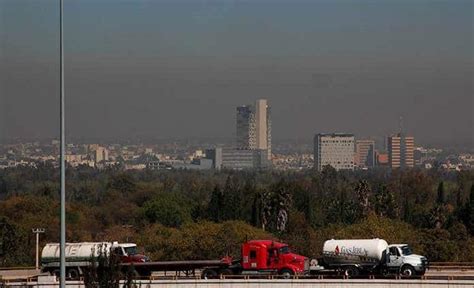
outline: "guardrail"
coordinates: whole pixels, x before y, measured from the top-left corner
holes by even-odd
[[[274,281],[277,283],[288,282],[303,281],[308,284],[315,284],[329,281],[333,282],[336,281],[341,284],[358,283],[358,284],[363,283],[372,284],[380,282],[380,281],[388,283],[407,283],[415,281],[418,285],[432,281],[447,281],[446,283],[454,281],[466,281],[472,285],[474,282],[474,276],[437,276],[409,278],[403,277],[389,277],[385,278],[377,277],[356,277],[350,278],[346,276],[325,276],[319,277],[297,276],[288,279],[284,279],[278,276],[258,277],[247,275],[225,275],[227,276],[216,279],[200,279],[200,277],[173,277],[169,276],[165,277],[139,277],[131,281],[137,284],[142,284],[167,281],[173,281],[169,283],[173,283],[178,282],[190,284],[185,281],[194,281],[197,283],[206,283],[218,281],[238,281],[235,283],[247,283],[250,281]],[[10,287],[10,285],[16,286],[19,283],[26,286],[39,287],[36,277],[31,278],[11,280],[0,279],[0,287]],[[68,280],[68,283],[83,283],[83,279],[79,280]]]
[[[331,280],[309,280],[305,279],[295,280],[291,279],[274,281],[265,279],[258,279],[242,280],[238,279],[232,280],[167,280],[145,281],[134,281],[133,285],[138,288],[157,288],[166,286],[170,288],[175,287],[175,288],[192,286],[193,287],[211,288],[228,287],[250,287],[257,286],[262,288],[266,287],[270,288],[275,287],[300,288],[318,285],[337,288],[343,286],[348,288],[352,287],[373,286],[379,286],[396,288],[419,287],[467,287],[472,288],[472,281],[460,280],[453,281],[449,280],[433,280],[421,282],[417,280],[403,280],[399,281],[389,280]],[[43,288],[59,287],[59,282],[53,281],[54,282],[36,283],[23,283],[19,282],[6,284],[5,286],[0,285],[0,287],[12,287],[34,288],[45,287]],[[67,287],[84,288],[84,283],[77,281],[69,281],[66,283]],[[120,281],[120,286],[126,282]]]
[[[429,269],[434,270],[459,270],[463,271],[474,270],[474,262],[431,262],[429,266]]]
[[[443,275],[429,275],[419,276],[409,279],[432,280],[474,280],[474,262],[431,262],[429,268],[428,272],[433,271],[439,272],[444,270],[447,273],[439,273]],[[318,275],[294,275],[292,279],[313,279],[318,280],[335,279],[339,279],[343,280],[348,279],[380,279],[403,280],[407,280],[408,278],[400,276],[385,277],[376,275],[361,275],[357,277],[350,277],[343,275],[330,275],[320,274]],[[186,276],[178,274],[173,275],[153,275],[149,277],[136,277],[136,280],[184,280],[189,279],[195,280],[200,279],[200,275],[192,276]],[[273,280],[282,279],[282,277],[278,275],[221,275],[219,279],[239,279],[243,280],[254,279],[268,279]],[[18,275],[18,277],[2,277],[0,274],[0,283],[5,283],[15,279],[16,280],[24,279],[28,282],[33,281],[37,276],[22,275]],[[8,273],[15,271],[35,270],[35,267],[27,266],[29,267],[0,267],[0,272],[4,271]],[[465,273],[467,271],[473,271],[473,273]],[[464,273],[461,273],[453,270],[458,270]]]
[[[37,267],[33,266],[22,266],[20,267],[0,267],[0,271],[11,270],[33,270]]]

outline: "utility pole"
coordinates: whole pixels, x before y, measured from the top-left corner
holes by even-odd
[[[35,235],[36,233],[36,256],[35,269],[38,270],[39,270],[39,234],[45,232],[45,229],[43,228],[35,228],[31,230]]]
[[[60,50],[60,191],[60,241],[60,288],[65,288],[66,273],[65,260],[66,227],[65,191],[65,120],[65,107],[64,103],[65,99],[64,92],[64,58],[63,35],[63,0],[59,0],[60,16],[60,36],[59,34]]]

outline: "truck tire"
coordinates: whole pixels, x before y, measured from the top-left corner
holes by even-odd
[[[404,265],[400,270],[400,275],[402,276],[409,277],[413,277],[415,275],[415,271],[413,267],[410,265]]]
[[[70,278],[72,280],[78,280],[80,278],[80,274],[77,268],[71,268],[67,270],[67,278]]]
[[[216,270],[208,268],[202,271],[201,276],[202,279],[213,279],[217,278],[218,274]]]
[[[51,274],[52,276],[56,276],[58,279],[60,276],[60,270],[58,269],[56,269],[52,271]]]
[[[348,266],[344,268],[344,275],[350,277],[355,277],[359,276],[360,272],[358,268],[354,266]]]
[[[226,277],[224,276],[232,275],[233,275],[233,274],[232,270],[228,269],[222,269],[224,270],[220,270],[219,274],[221,277],[221,278],[225,278]],[[224,277],[222,277],[223,275]]]
[[[292,270],[288,269],[282,269],[279,273],[282,277],[284,279],[290,279],[294,274]]]

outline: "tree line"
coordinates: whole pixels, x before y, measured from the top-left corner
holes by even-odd
[[[84,241],[120,241],[136,242],[152,260],[173,260],[214,258],[229,255],[238,256],[240,243],[246,239],[269,238],[288,242],[297,252],[310,257],[318,257],[321,253],[323,241],[334,238],[382,238],[390,242],[403,242],[412,245],[419,254],[424,254],[432,261],[474,261],[474,171],[446,172],[413,169],[401,170],[337,171],[328,166],[320,172],[311,170],[294,172],[274,171],[215,171],[159,170],[125,171],[112,167],[105,170],[97,170],[87,166],[67,169],[67,238],[69,242]],[[30,229],[38,227],[46,228],[46,233],[40,237],[42,243],[59,241],[59,175],[57,169],[45,163],[36,167],[19,167],[0,170],[0,266],[31,265],[34,261],[34,237]]]

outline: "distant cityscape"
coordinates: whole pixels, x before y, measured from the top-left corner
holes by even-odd
[[[440,169],[451,171],[469,170],[474,168],[474,151],[459,153],[449,153],[440,148],[428,148],[417,146],[414,135],[407,135],[402,129],[390,135],[384,135],[384,143],[377,143],[375,138],[359,138],[354,134],[334,132],[316,133],[312,147],[309,143],[290,143],[282,141],[272,144],[271,107],[266,99],[259,99],[253,104],[236,107],[236,135],[234,140],[218,140],[212,143],[208,141],[160,141],[154,144],[134,143],[71,143],[67,144],[66,162],[72,167],[85,166],[101,169],[113,166],[126,170],[188,169],[209,170],[232,169],[236,170],[255,169],[301,170],[306,169],[314,169],[320,171],[326,166],[331,166],[337,170],[366,170],[380,168],[401,169],[405,168]],[[58,166],[59,141],[54,139],[46,143],[42,141],[21,141],[0,145],[0,170],[18,166],[36,166],[41,163],[50,163]]]

